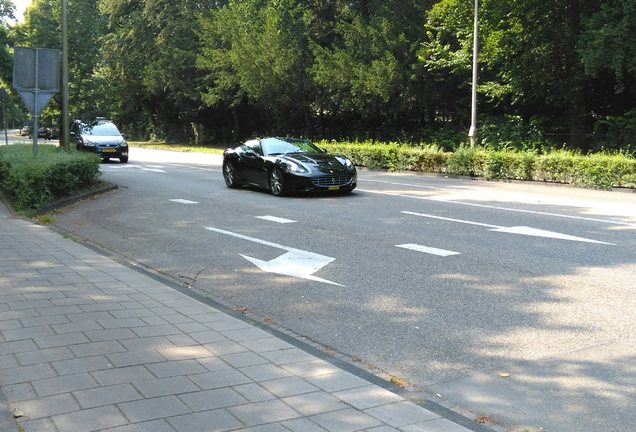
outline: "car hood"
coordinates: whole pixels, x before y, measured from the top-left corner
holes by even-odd
[[[110,136],[88,135],[82,135],[82,139],[89,142],[93,143],[97,145],[108,146],[115,146],[120,144],[124,142],[124,138],[121,136]]]
[[[279,156],[279,159],[283,161],[287,160],[298,163],[305,166],[315,172],[316,171],[328,174],[351,174],[353,171],[348,170],[334,155],[322,154],[293,153]]]

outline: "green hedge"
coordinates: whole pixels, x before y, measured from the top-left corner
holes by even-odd
[[[94,154],[72,151],[67,152],[54,146],[44,145],[39,147],[38,157],[34,157],[32,147],[27,145],[0,146],[0,186],[13,202],[17,211],[33,211],[47,206],[56,199],[63,197],[81,189],[93,186],[98,180],[100,173],[100,158]]]
[[[479,147],[462,146],[452,153],[433,145],[413,146],[397,143],[333,142],[323,141],[316,143],[332,152],[343,154],[350,158],[356,165],[374,168],[482,177],[488,179],[506,179],[529,180],[570,184],[587,187],[604,188],[636,188],[636,161],[634,157],[618,154],[598,153],[587,155],[565,150],[556,150],[541,154],[536,151],[498,150]]]

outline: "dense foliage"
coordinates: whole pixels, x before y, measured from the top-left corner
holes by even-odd
[[[30,146],[22,145],[0,146],[0,188],[7,193],[14,203],[16,209],[20,211],[27,211],[41,208],[49,204],[57,198],[63,197],[77,190],[88,188],[96,183],[100,174],[100,158],[95,154],[74,151],[68,152],[56,147],[45,145],[40,147],[38,158],[33,157],[33,151]]]
[[[473,1],[457,0],[68,0],[70,22],[71,106],[73,114],[84,118],[99,115],[114,118],[132,137],[177,140],[228,142],[253,135],[292,134],[320,137],[435,142],[449,150],[464,142],[469,123],[472,56]],[[484,0],[480,1],[479,126],[481,142],[491,148],[511,147],[531,149],[550,140],[585,152],[602,148],[632,153],[636,151],[636,1],[630,0]],[[18,45],[59,48],[59,0],[34,0],[24,22],[14,27],[12,35],[0,30],[0,38],[11,39]],[[0,52],[0,70],[7,78],[6,58]],[[6,0],[0,0],[0,15],[6,10]]]

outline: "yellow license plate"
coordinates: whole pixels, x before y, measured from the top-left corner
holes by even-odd
[[[329,185],[328,190],[338,190],[341,188],[338,186],[330,186]]]
[[[109,148],[102,149],[102,152],[105,153],[115,153],[116,151],[116,149],[110,148]]]

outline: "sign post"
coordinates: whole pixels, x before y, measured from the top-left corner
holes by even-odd
[[[54,94],[58,92],[60,78],[59,73],[60,51],[51,49],[14,47],[13,86],[19,93],[28,110],[34,116],[32,132],[34,157],[38,152],[38,121],[40,114]]]

